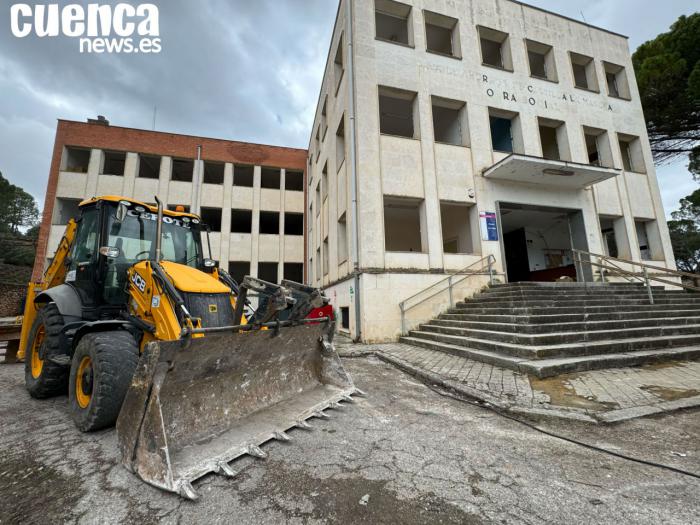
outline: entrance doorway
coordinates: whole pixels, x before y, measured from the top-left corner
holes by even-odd
[[[534,281],[553,282],[565,276],[576,280],[577,274],[572,251],[572,247],[588,251],[582,211],[581,210],[536,206],[513,203],[499,203],[499,212],[503,243],[502,243],[508,282]]]

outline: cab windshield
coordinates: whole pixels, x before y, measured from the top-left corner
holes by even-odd
[[[142,260],[155,259],[157,214],[141,206],[131,204],[128,208],[125,218],[120,222],[117,218],[117,206],[110,207],[108,221],[108,246],[120,249],[115,262],[132,264]],[[163,260],[170,261],[193,267],[201,266],[202,256],[200,246],[200,223],[195,219],[188,217],[179,217],[163,216],[161,249]]]

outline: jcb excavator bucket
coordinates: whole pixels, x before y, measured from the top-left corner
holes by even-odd
[[[361,392],[355,388],[332,345],[332,323],[326,322],[243,332],[212,333],[200,338],[148,344],[142,354],[117,422],[118,439],[123,465],[148,483],[191,499],[198,498],[191,483],[209,472],[230,476],[236,474],[228,462],[245,454],[260,457],[267,456],[258,446],[271,439],[289,440],[286,430],[296,426],[307,428],[306,418],[325,417],[324,409],[338,407],[341,401],[352,401],[351,395]]]

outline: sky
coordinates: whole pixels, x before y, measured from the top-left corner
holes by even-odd
[[[113,125],[152,129],[155,112],[155,130],[294,147],[307,148],[337,6],[336,0],[150,0],[159,7],[162,50],[159,54],[80,54],[77,38],[15,37],[10,30],[10,10],[15,0],[0,0],[0,173],[29,192],[43,205],[57,118],[84,121],[88,116],[105,115]],[[665,31],[681,15],[698,11],[698,0],[530,0],[531,4],[629,36],[631,49]],[[678,200],[697,188],[687,169],[687,161],[657,168],[666,214],[677,208]],[[61,0],[60,5],[75,3]]]

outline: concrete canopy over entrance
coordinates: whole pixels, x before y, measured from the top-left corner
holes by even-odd
[[[569,189],[582,189],[593,184],[612,178],[620,174],[620,170],[592,165],[540,158],[517,154],[512,154],[485,170],[484,174],[486,178],[529,183]]]

